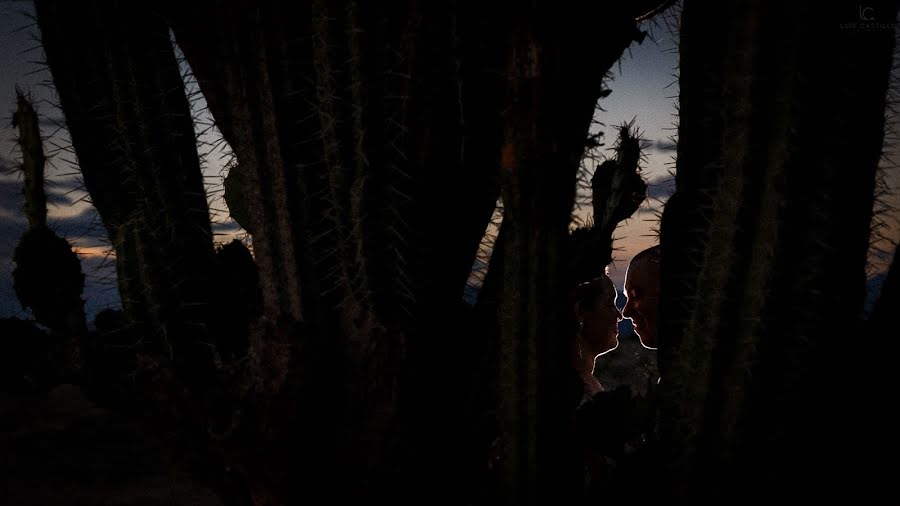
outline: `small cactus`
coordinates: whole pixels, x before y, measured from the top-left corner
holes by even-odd
[[[19,129],[18,143],[22,156],[21,170],[24,177],[25,186],[24,190],[25,198],[25,204],[24,211],[30,227],[34,228],[47,225],[47,202],[44,184],[45,158],[37,114],[29,98],[17,86],[16,90],[17,110],[13,115],[12,126]]]
[[[68,334],[72,332],[81,332],[85,330],[82,294],[84,282],[80,261],[68,242],[47,227],[39,226],[28,230],[22,237],[14,253],[14,260],[16,267],[13,273],[14,287],[23,307],[30,308],[38,321],[57,332]]]
[[[615,157],[605,161],[597,166],[591,179],[591,191],[593,215],[591,226],[577,228],[572,233],[575,276],[580,281],[590,280],[603,274],[607,265],[612,262],[613,242],[613,235],[618,224],[631,216],[645,199],[647,186],[640,174],[640,163],[642,155],[641,138],[632,122],[619,127],[619,137],[615,146]]]
[[[15,268],[13,272],[14,288],[23,308],[30,308],[38,321],[65,338],[68,367],[78,369],[81,365],[80,342],[86,331],[82,294],[85,280],[78,257],[66,239],[60,237],[47,226],[46,196],[44,189],[44,167],[46,159],[40,134],[38,116],[28,97],[16,89],[18,107],[12,123],[19,128],[18,141],[22,156],[21,168],[25,182],[25,210],[29,223],[29,228],[22,237],[14,253]]]

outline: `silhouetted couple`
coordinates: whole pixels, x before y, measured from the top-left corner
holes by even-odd
[[[585,395],[591,395],[603,389],[592,375],[596,358],[617,348],[618,344],[618,322],[625,318],[629,318],[644,348],[657,349],[657,327],[659,284],[659,246],[640,251],[630,262],[624,285],[626,303],[621,312],[616,307],[617,292],[614,284],[607,274],[577,286],[575,296],[575,312],[578,323],[573,364],[585,381]]]
[[[634,398],[627,386],[607,392],[594,376],[595,358],[618,348],[618,322],[629,317],[643,346],[650,349],[657,348],[657,328],[660,254],[658,246],[640,252],[631,260],[626,275],[624,289],[627,302],[620,313],[616,306],[617,290],[611,279],[606,274],[578,286],[575,292],[575,314],[578,325],[572,362],[583,384],[583,396],[576,412],[576,425],[584,460],[584,497],[587,502],[613,499],[621,494],[624,499],[630,493],[623,488],[632,488],[647,470],[652,449],[648,449],[648,441],[655,438],[653,401],[647,398]]]

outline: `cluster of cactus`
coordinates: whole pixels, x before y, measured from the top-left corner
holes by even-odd
[[[633,41],[643,39],[634,19],[660,2],[592,7],[577,14],[547,2],[521,10],[485,3],[386,5],[351,1],[253,5],[241,1],[147,4],[103,1],[81,6],[38,0],[35,6],[43,43],[85,182],[115,247],[125,322],[168,379],[171,398],[199,432],[214,434],[212,445],[235,459],[256,501],[296,502],[323,491],[402,504],[425,490],[445,490],[449,483],[473,481],[481,449],[472,441],[471,413],[458,407],[494,384],[499,397],[504,501],[519,504],[547,502],[570,490],[568,412],[554,393],[564,387],[571,322],[564,295],[575,281],[569,227],[577,171],[605,73]],[[215,262],[208,214],[188,107],[169,37],[170,28],[192,69],[215,121],[237,158],[225,188],[231,211],[253,236],[253,259],[237,245],[224,247]],[[462,294],[484,230],[502,192],[505,215],[492,264],[497,291],[478,310],[487,330],[471,332],[451,324],[460,315]],[[486,356],[500,376],[485,382],[459,365]],[[235,305],[217,278],[233,278],[256,294]],[[637,164],[628,142],[623,141],[618,172]],[[221,385],[222,372],[243,363],[238,384]],[[331,487],[351,475],[354,487]],[[597,222],[617,223],[619,210]],[[423,466],[440,454],[441,468]],[[218,261],[229,274],[210,272]],[[478,354],[495,343],[497,353]]]
[[[14,253],[15,268],[13,272],[14,289],[23,307],[31,310],[36,320],[47,327],[61,339],[66,363],[61,365],[61,372],[71,372],[79,369],[81,360],[79,350],[80,342],[86,332],[85,317],[82,296],[85,276],[82,271],[80,261],[67,240],[58,236],[47,224],[47,204],[44,173],[46,160],[39,125],[39,119],[31,101],[21,90],[17,89],[17,109],[13,116],[13,126],[19,129],[18,142],[22,158],[20,168],[23,175],[25,200],[24,212],[28,220],[29,227],[22,237]]]

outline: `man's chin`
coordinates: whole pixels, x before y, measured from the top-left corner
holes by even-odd
[[[635,334],[637,335],[642,346],[648,349],[657,349],[655,336],[648,336],[646,330],[643,329],[642,325],[638,324],[633,324],[633,329]]]
[[[619,345],[619,342],[617,338],[616,338],[612,341],[612,345],[604,351],[597,356],[601,356],[613,351],[616,350]]]
[[[643,337],[638,334],[640,342],[643,347],[647,349],[656,350],[657,348],[657,344],[654,336],[653,338],[649,338]]]
[[[632,325],[633,331],[641,340],[643,343],[644,337],[643,339],[643,334],[645,334],[645,332],[640,325],[636,325],[634,324]]]

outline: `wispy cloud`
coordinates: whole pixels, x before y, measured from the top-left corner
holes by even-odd
[[[48,188],[47,195],[51,208],[47,223],[57,234],[68,239],[77,248],[91,251],[95,248],[105,248],[107,242],[105,231],[94,208],[88,205],[72,207],[74,194],[65,195],[71,188],[64,185]],[[0,182],[0,258],[8,259],[10,264],[15,249],[28,227],[27,220],[23,212],[24,198],[22,191],[23,182],[17,178],[2,178]]]
[[[9,172],[13,170],[16,164],[13,160],[0,156],[0,174],[4,174]]]
[[[669,153],[677,151],[677,144],[669,140],[657,139],[654,144],[655,149],[658,151]]]
[[[39,120],[39,126],[45,129],[52,130],[50,131],[63,127],[61,128],[66,128],[65,118],[61,116],[54,116],[50,117],[46,116],[40,116],[38,122]]]
[[[15,220],[19,219],[23,222],[25,221],[22,215],[22,208],[24,201],[24,197],[22,193],[22,182],[9,178],[0,179],[0,216],[5,221],[10,219]],[[0,235],[0,242],[8,238]]]
[[[885,249],[883,248],[870,248],[870,255],[876,259],[888,265],[894,259],[895,253],[894,248]]]
[[[657,177],[647,182],[647,194],[649,198],[659,200],[665,200],[673,194],[675,190],[675,182],[673,178],[667,174],[666,175]]]
[[[215,235],[223,235],[236,234],[244,230],[242,228],[235,220],[228,220],[226,221],[212,224],[212,230]]]
[[[96,210],[91,206],[85,206],[74,212],[58,213],[48,219],[50,226],[62,235],[71,236],[95,235],[100,236],[106,235],[102,227]]]
[[[0,258],[11,259],[14,251],[22,234],[27,230],[27,223],[24,221],[5,219],[0,219]]]
[[[15,214],[21,215],[24,202],[24,183],[21,177],[9,176],[0,180],[0,213]],[[72,182],[63,183],[49,182],[45,186],[48,205],[60,207],[72,206],[84,194]],[[0,165],[6,161],[0,160]]]

